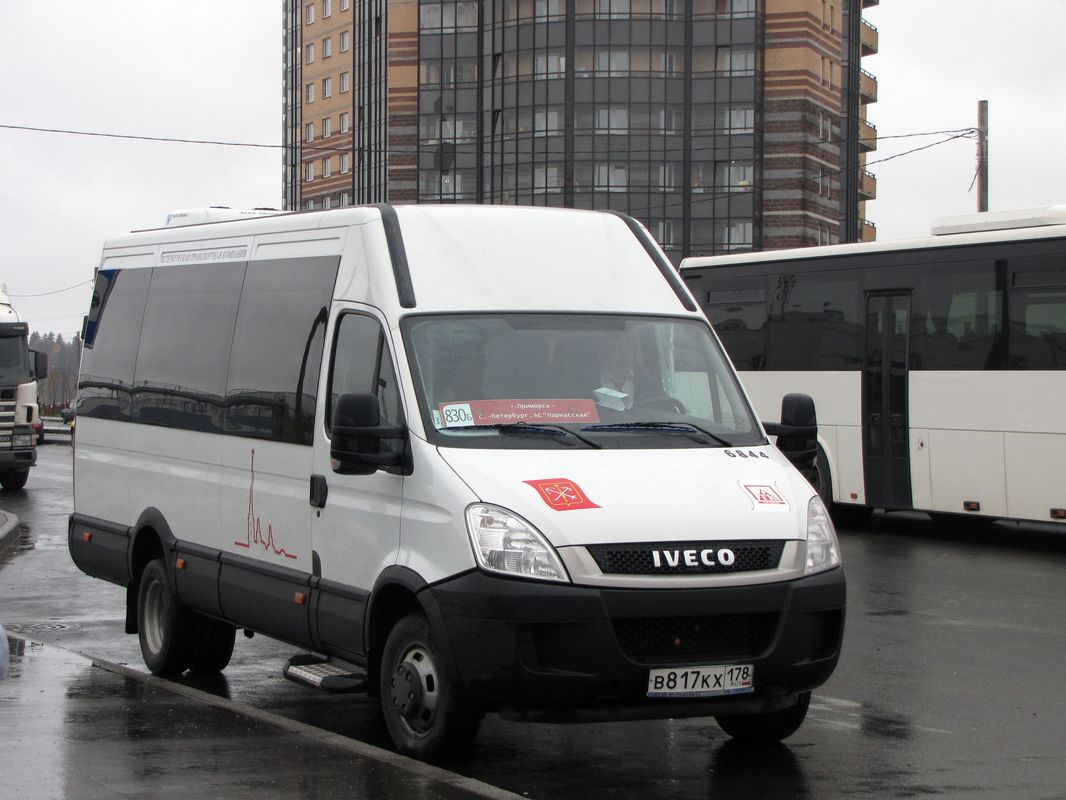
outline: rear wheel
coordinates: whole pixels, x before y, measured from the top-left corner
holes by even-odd
[[[748,743],[764,743],[780,741],[795,733],[803,723],[811,701],[810,691],[798,694],[798,702],[794,705],[776,712],[762,714],[718,716],[715,720],[725,732],[738,741]]]
[[[157,559],[150,562],[142,573],[138,598],[138,626],[140,646],[145,664],[153,674],[162,675],[179,674],[189,667],[191,660],[191,618],[189,612],[183,608],[173,588],[163,559]]]
[[[8,471],[0,473],[0,486],[6,490],[20,490],[25,486],[29,473],[29,469],[21,470]]]
[[[225,669],[231,659],[235,643],[236,628],[226,623],[197,614],[191,614],[192,622],[190,639],[189,670],[202,674],[219,672]]]
[[[432,760],[451,754],[474,739],[482,716],[457,696],[454,676],[450,675],[427,620],[421,614],[412,614],[399,621],[389,634],[383,652],[380,674],[380,694],[385,724],[394,743],[401,753],[425,760]]]

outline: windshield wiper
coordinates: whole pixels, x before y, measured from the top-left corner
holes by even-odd
[[[595,449],[602,449],[600,445],[575,431],[559,425],[543,423],[514,422],[516,423],[502,423],[471,426],[465,429],[483,430],[488,429],[497,431],[503,434],[527,434],[556,436],[560,433],[574,437],[589,447]]]
[[[584,432],[617,431],[641,431],[692,434],[697,433],[705,436],[725,447],[734,447],[733,443],[696,425],[689,423],[648,422],[634,422],[628,423],[600,424],[582,427]]]

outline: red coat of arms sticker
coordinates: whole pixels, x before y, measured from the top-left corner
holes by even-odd
[[[535,488],[547,505],[554,510],[562,511],[599,508],[599,506],[591,501],[574,481],[567,479],[542,479],[525,481],[523,482]]]

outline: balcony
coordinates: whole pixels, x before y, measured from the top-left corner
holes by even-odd
[[[877,28],[870,24],[865,19],[861,19],[860,34],[861,56],[867,56],[874,55],[878,52],[879,40],[879,34]]]
[[[876,150],[877,146],[877,131],[875,126],[865,120],[859,119],[859,143],[860,151],[864,153]]]
[[[871,173],[867,171],[863,171],[860,177],[860,181],[859,190],[860,200],[872,200],[876,198],[876,190],[877,184],[876,177]]]
[[[871,221],[863,219],[861,222],[860,241],[865,242],[869,242],[876,241],[876,225]]]
[[[859,90],[861,103],[871,103],[877,101],[877,92],[878,88],[877,79],[870,73],[865,70],[860,70]]]

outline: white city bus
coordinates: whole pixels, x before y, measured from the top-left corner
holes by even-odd
[[[876,508],[1066,523],[1066,205],[1044,209],[988,213],[944,219],[925,238],[688,259],[682,263],[683,277],[716,328],[762,418],[771,419],[785,391],[802,391],[815,398],[819,422],[818,489],[841,521],[860,522]]]

